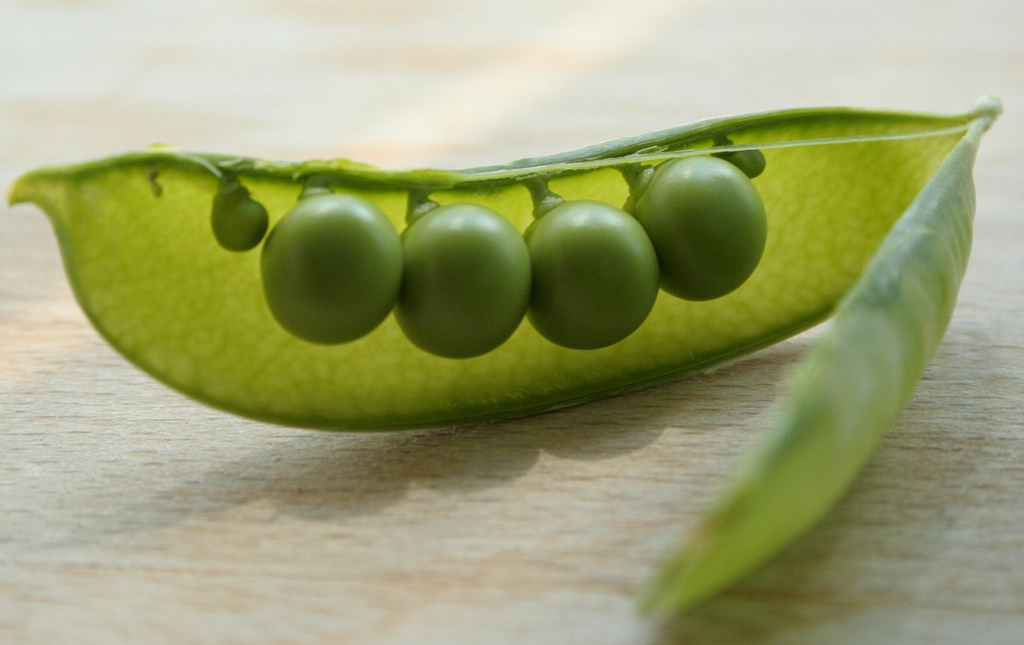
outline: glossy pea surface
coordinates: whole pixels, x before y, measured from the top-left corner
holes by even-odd
[[[403,333],[421,349],[447,358],[466,358],[486,353],[501,345],[517,328],[524,316],[529,302],[531,283],[530,260],[526,245],[517,229],[494,211],[474,204],[458,203],[436,208],[415,221],[402,235],[404,254],[404,278],[395,314]]]
[[[669,161],[659,166],[637,202],[636,214],[656,248],[662,275],[661,285],[668,293],[689,300],[707,300],[723,296],[737,288],[747,280],[759,263],[766,244],[767,222],[764,205],[756,188],[743,171],[725,160],[708,156],[698,156]]]
[[[300,200],[277,224],[266,241],[262,254],[261,272],[266,303],[278,323],[293,335],[313,343],[330,344],[352,341],[372,331],[390,312],[397,298],[402,272],[402,256],[400,239],[392,223],[369,201],[349,195],[320,194]]]
[[[533,267],[533,293],[528,316],[535,329],[551,342],[574,349],[592,349],[611,345],[625,338],[641,325],[653,307],[658,291],[658,267],[654,249],[644,230],[633,217],[618,208],[596,201],[581,200],[564,203],[547,213],[531,226],[526,236]]]

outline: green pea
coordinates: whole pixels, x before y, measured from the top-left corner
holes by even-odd
[[[575,349],[594,349],[610,345],[625,338],[641,325],[653,307],[658,292],[658,267],[654,249],[643,229],[633,217],[617,208],[600,202],[581,200],[563,203],[545,214],[528,229],[526,239],[533,267],[533,290],[528,315],[530,322],[539,333],[556,344]]]
[[[211,223],[215,238],[222,247],[231,251],[246,251],[256,247],[263,239],[268,228],[269,220],[266,210],[260,203],[252,199],[247,189],[236,180],[229,180],[221,183],[213,202],[211,217]]]
[[[352,341],[372,331],[390,312],[397,298],[402,273],[402,254],[399,236],[390,221],[370,202],[355,196],[327,194],[301,199],[277,224],[266,241],[262,255],[263,290],[269,309],[280,325],[295,336],[316,343],[328,344]]]
[[[749,149],[718,154],[718,157],[725,160],[739,168],[747,177],[752,179],[762,174],[766,167],[766,160],[764,155],[760,150],[754,149]]]
[[[431,353],[450,358],[466,358],[483,354],[501,345],[517,328],[524,316],[529,302],[531,283],[530,260],[526,245],[517,229],[497,213],[484,207],[466,203],[457,203],[438,207],[418,219],[403,233],[404,265],[403,282],[395,314],[402,331],[417,346]]]
[[[661,286],[667,293],[689,300],[709,300],[728,294],[744,283],[757,266],[765,248],[767,231],[765,210],[757,189],[742,171],[728,162],[714,157],[701,156],[668,161],[658,167],[645,190],[637,200],[636,215],[656,248],[661,271]]]

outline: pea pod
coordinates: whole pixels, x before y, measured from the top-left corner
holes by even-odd
[[[920,376],[940,342],[951,317],[969,256],[975,201],[971,170],[981,136],[1000,109],[997,101],[979,103],[979,116],[892,230],[861,277],[839,305],[831,329],[796,368],[787,394],[777,405],[774,422],[743,463],[732,483],[698,526],[687,544],[668,562],[647,594],[646,605],[654,609],[679,609],[706,599],[760,565],[816,522],[841,497],[907,403]]]
[[[62,168],[39,169],[22,176],[9,191],[10,202],[35,202],[49,215],[59,240],[67,273],[81,306],[104,337],[138,366],[179,390],[218,407],[254,418],[307,427],[362,430],[434,426],[524,415],[599,398],[712,367],[778,341],[823,320],[856,279],[889,230],[975,120],[992,118],[990,104],[963,114],[944,116],[837,108],[789,110],[711,120],[544,157],[460,171],[421,170],[389,171],[344,160],[284,163],[158,148]],[[726,156],[747,150],[762,151],[766,169],[753,180],[767,212],[766,246],[756,269],[740,287],[720,298],[696,303],[660,293],[649,316],[632,335],[605,348],[578,351],[547,341],[526,321],[498,348],[473,358],[451,359],[425,352],[404,336],[393,315],[357,340],[331,345],[307,342],[282,328],[269,310],[260,278],[260,252],[227,252],[210,231],[210,204],[225,181],[238,182],[266,210],[273,230],[305,191],[342,193],[373,204],[399,231],[437,204],[469,203],[496,211],[521,232],[554,204],[577,199],[600,202],[632,211],[654,167],[668,160],[704,155]]]

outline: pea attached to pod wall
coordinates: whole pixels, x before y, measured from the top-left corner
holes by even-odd
[[[352,195],[318,193],[301,199],[277,224],[267,239],[262,254],[261,272],[266,303],[278,323],[293,335],[313,343],[330,344],[352,341],[370,332],[385,319],[396,302],[402,274],[402,251],[399,236],[391,222],[369,201]]]
[[[723,296],[739,287],[755,270],[764,251],[767,235],[767,220],[763,203],[757,189],[743,171],[728,161],[708,156],[696,156],[667,161],[659,166],[636,202],[636,215],[656,248],[661,271],[661,286],[667,293],[689,300],[707,300]]]
[[[752,179],[761,175],[766,167],[766,158],[761,150],[753,149],[740,150],[716,154],[717,157],[725,160],[734,165],[744,172],[748,178]]]
[[[617,208],[597,201],[581,200],[566,202],[552,209],[531,225],[525,235],[533,267],[533,290],[528,317],[535,329],[552,343],[575,349],[595,349],[616,343],[634,332],[645,320],[656,300],[658,287],[658,266],[654,248],[643,229],[631,215]]]
[[[264,239],[269,223],[267,211],[262,205],[251,197],[248,190],[236,179],[231,178],[222,181],[214,198],[211,214],[211,225],[216,239],[221,246],[227,250],[241,252],[254,248]]]
[[[501,345],[517,328],[524,316],[529,302],[531,283],[530,260],[526,245],[517,229],[497,213],[484,207],[466,203],[456,203],[438,207],[417,219],[403,232],[404,264],[403,282],[395,312],[398,323],[409,340],[425,351],[449,358],[466,358],[486,353]]]

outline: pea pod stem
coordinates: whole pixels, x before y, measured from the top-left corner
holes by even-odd
[[[405,219],[406,225],[410,225],[417,220],[439,206],[437,202],[429,198],[430,193],[428,190],[418,189],[410,189],[408,194]]]
[[[545,178],[541,176],[535,176],[523,180],[523,184],[529,192],[534,205],[533,210],[533,215],[535,219],[539,219],[564,202],[564,198],[551,191]]]
[[[708,599],[772,557],[821,518],[847,490],[909,400],[924,369],[939,344],[950,320],[968,259],[975,202],[971,172],[981,136],[1001,110],[997,100],[985,98],[976,106],[970,128],[894,227],[861,277],[839,304],[833,326],[793,373],[788,395],[777,406],[773,422],[762,442],[749,452],[733,480],[678,553],[670,558],[645,595],[643,606],[649,610],[678,610]]]
[[[625,203],[622,209],[631,213],[635,211],[636,203],[640,195],[645,189],[654,173],[654,167],[651,165],[637,164],[624,164],[617,167],[618,170],[629,188],[629,193]]]

